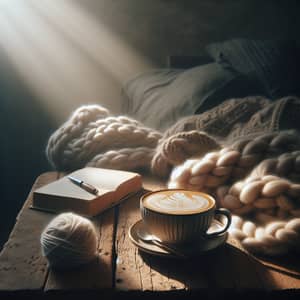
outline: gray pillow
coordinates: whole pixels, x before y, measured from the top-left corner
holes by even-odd
[[[123,106],[123,112],[141,121],[146,125],[163,131],[172,125],[180,118],[200,112],[219,104],[228,98],[247,96],[250,94],[258,94],[260,93],[246,78],[234,71],[225,69],[217,63],[210,63],[185,70],[167,69],[157,70],[139,75],[124,86],[123,91],[125,102]]]
[[[300,73],[300,65],[299,50],[294,40],[260,40],[238,39],[233,39],[222,42],[209,44],[206,48],[207,52],[212,58],[226,69],[230,68],[248,77],[261,83],[264,89],[266,95],[274,99],[293,94],[300,95],[299,81]]]
[[[183,72],[183,70],[177,69],[155,69],[140,74],[136,76],[127,82],[125,84],[122,89],[122,112],[129,115],[134,116],[138,119],[143,116],[143,112],[149,108],[154,104],[163,96],[165,88],[169,85],[176,79],[177,75]]]

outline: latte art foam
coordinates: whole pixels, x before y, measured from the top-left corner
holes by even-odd
[[[200,193],[185,191],[161,191],[159,192],[155,192],[145,197],[143,202],[144,206],[150,209],[160,212],[164,213],[177,214],[190,214],[199,212],[204,211],[212,207],[214,204],[213,200],[208,196],[204,194]]]

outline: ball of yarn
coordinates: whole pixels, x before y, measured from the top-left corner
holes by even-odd
[[[62,213],[53,219],[42,232],[41,237],[41,241],[42,253],[48,260],[50,266],[55,268],[64,269],[76,267],[88,263],[96,257],[97,253],[97,236],[95,228],[91,221],[81,216],[71,213]]]

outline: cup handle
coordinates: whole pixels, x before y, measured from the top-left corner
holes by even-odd
[[[214,232],[210,233],[206,233],[205,236],[206,237],[214,237],[223,233],[226,232],[231,224],[231,214],[229,210],[225,208],[220,208],[215,210],[215,215],[224,215],[226,217],[227,221],[226,225],[219,231]]]

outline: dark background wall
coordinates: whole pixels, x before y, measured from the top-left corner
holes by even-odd
[[[99,81],[92,78],[95,85],[101,85],[101,77],[112,83],[101,87],[92,101],[103,105],[116,114],[120,111],[120,93],[121,85],[133,75],[146,69],[164,66],[168,55],[199,55],[207,43],[238,37],[267,39],[274,38],[290,38],[299,40],[299,30],[300,26],[299,9],[299,0],[192,0],[188,1],[176,0],[88,0],[82,1],[76,0],[68,2],[74,4],[92,21],[94,26],[105,26],[115,37],[123,41],[133,51],[130,55],[124,56],[124,64],[128,70],[115,78],[108,75],[101,65],[94,67],[94,74],[99,74]],[[72,102],[72,85],[65,90],[66,98],[71,98],[55,116],[50,115],[46,107],[41,100],[42,96],[32,91],[22,75],[17,70],[3,44],[0,43],[0,103],[1,147],[1,186],[0,195],[1,199],[0,222],[0,244],[7,239],[8,234],[15,220],[15,216],[29,191],[34,178],[42,172],[50,169],[44,154],[45,145],[50,134],[55,129],[68,117],[72,110],[91,99],[83,93]],[[106,43],[102,36],[94,35],[94,41]],[[56,103],[64,100],[48,97],[46,101]],[[137,64],[133,59],[137,57],[144,58],[144,62]],[[120,51],[115,54],[118,60],[122,59]],[[29,68],[27,76],[32,76]],[[61,26],[68,27],[67,22]],[[89,46],[93,48],[93,40]],[[78,65],[78,72],[82,71]],[[60,1],[56,0],[58,7]],[[79,87],[74,85],[74,89]]]
[[[207,43],[235,37],[264,38],[299,38],[300,21],[299,16],[299,1],[295,0],[197,0],[182,1],[178,0],[156,0],[152,1],[144,0],[126,0],[106,1],[90,1],[80,2],[89,12],[105,24],[121,37],[125,37],[127,41],[157,64],[164,64],[166,56],[170,54],[185,55],[197,55]]]

